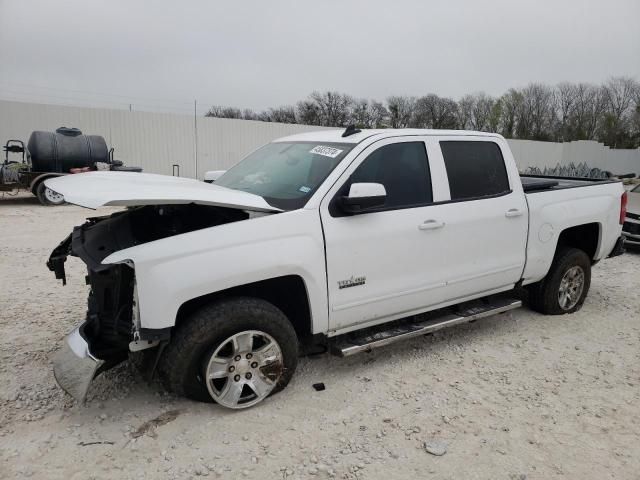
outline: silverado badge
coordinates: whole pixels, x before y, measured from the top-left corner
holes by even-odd
[[[338,281],[339,290],[340,289],[358,286],[360,285],[364,285],[366,282],[366,278],[365,276],[361,276],[357,277],[352,276],[350,279]]]

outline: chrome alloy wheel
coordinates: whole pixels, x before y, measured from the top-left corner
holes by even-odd
[[[64,203],[64,196],[61,194],[54,191],[47,187],[45,187],[44,192],[44,196],[48,202],[49,202],[53,205],[60,205]]]
[[[575,307],[582,295],[585,281],[585,273],[581,266],[574,266],[566,271],[561,280],[558,292],[558,299],[559,305],[563,310],[567,311]]]
[[[223,341],[212,354],[206,367],[205,376],[207,388],[212,398],[219,404],[225,407],[235,409],[246,408],[254,405],[265,399],[275,388],[282,374],[283,368],[283,355],[280,347],[274,338],[265,332],[254,330],[248,330],[236,334]]]

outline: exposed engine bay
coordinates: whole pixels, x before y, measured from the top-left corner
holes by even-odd
[[[129,208],[108,216],[89,218],[84,225],[75,227],[72,233],[54,249],[47,263],[49,269],[66,284],[65,262],[69,255],[78,257],[87,264],[86,283],[91,287],[88,299],[87,317],[80,333],[88,344],[89,354],[102,362],[100,368],[96,373],[109,369],[127,358],[130,344],[133,340],[158,340],[140,332],[135,296],[135,272],[133,266],[125,263],[115,264],[101,264],[103,260],[112,253],[131,247],[198,230],[248,219],[251,214],[238,209],[192,204],[154,205]]]

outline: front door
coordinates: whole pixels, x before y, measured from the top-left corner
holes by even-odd
[[[430,169],[424,139],[418,136],[382,140],[365,149],[345,173],[338,189],[326,197],[321,207],[321,213],[326,245],[328,281],[330,330],[335,331],[365,322],[370,323],[419,308],[434,301],[442,281],[437,268],[439,252],[446,246],[442,244],[439,226],[428,222],[432,214],[433,192]],[[387,196],[385,206],[377,211],[353,215],[344,215],[336,205],[340,196],[346,194],[351,184],[361,182],[381,183],[385,188]]]

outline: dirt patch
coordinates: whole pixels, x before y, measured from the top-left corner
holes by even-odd
[[[154,438],[158,436],[155,431],[157,427],[165,425],[173,421],[178,417],[181,412],[178,410],[172,410],[165,412],[154,418],[144,423],[129,435],[133,438],[137,438],[146,435]]]

